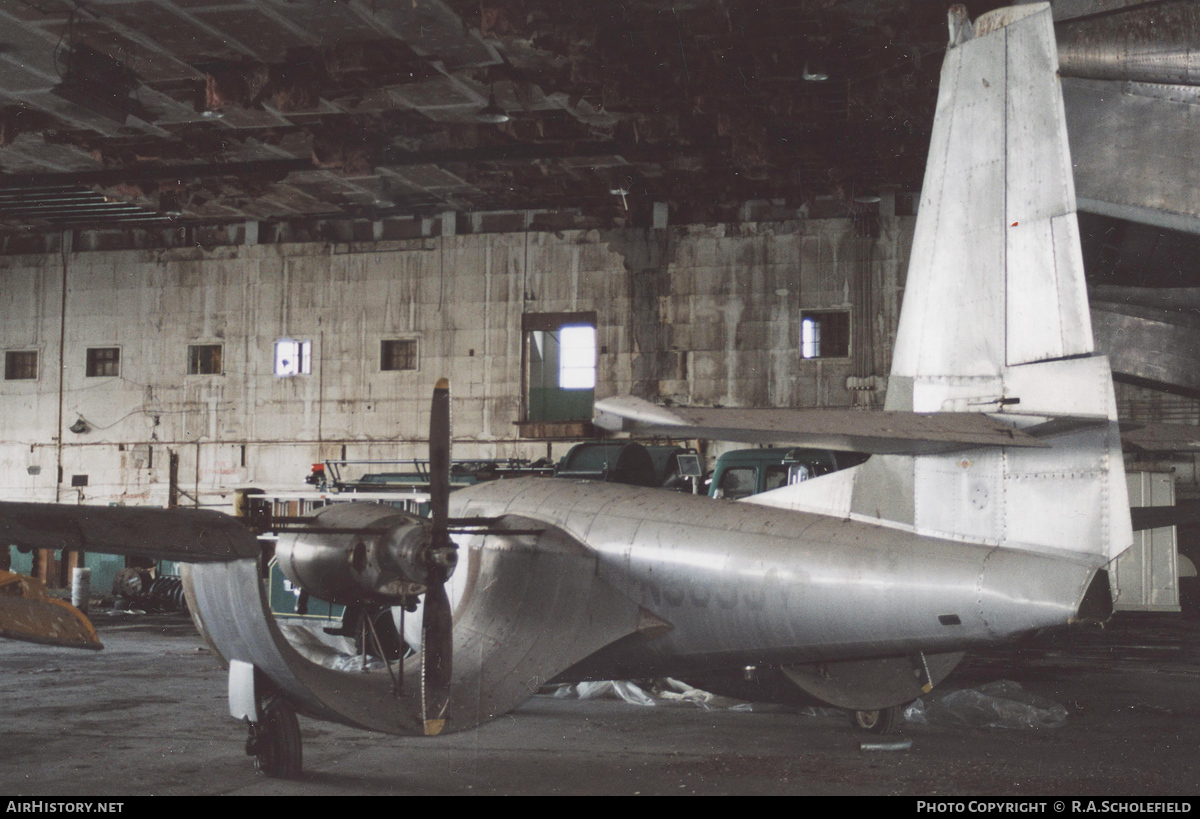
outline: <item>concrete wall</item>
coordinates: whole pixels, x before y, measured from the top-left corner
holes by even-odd
[[[914,220],[890,217],[871,235],[847,219],[634,230],[477,234],[355,245],[295,244],[0,257],[0,349],[39,351],[37,381],[0,381],[0,498],[162,505],[166,501],[169,451],[179,455],[181,486],[207,503],[220,504],[234,487],[298,488],[312,463],[325,458],[423,458],[429,396],[438,377],[452,378],[455,457],[541,457],[550,445],[518,437],[522,409],[522,313],[596,311],[598,356],[597,398],[625,392],[703,406],[844,406],[874,402],[875,394],[846,390],[847,377],[886,374]],[[798,348],[801,309],[851,308],[854,328],[851,358],[804,362]],[[284,379],[273,375],[273,343],[284,336],[313,342],[312,374]],[[414,338],[419,344],[419,368],[412,372],[380,372],[379,345],[386,338]],[[224,345],[223,375],[187,375],[187,347],[201,342]],[[120,347],[120,377],[86,377],[87,347]],[[92,430],[78,435],[68,429],[81,416]],[[71,487],[75,475],[87,475],[87,487]],[[552,454],[558,458],[570,443],[556,442]]]

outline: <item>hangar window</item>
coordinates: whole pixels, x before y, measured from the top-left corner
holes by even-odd
[[[418,356],[417,341],[413,339],[382,340],[381,345],[380,370],[385,371],[418,370]]]
[[[589,420],[592,416],[597,367],[596,323],[595,312],[577,313],[526,314],[523,318],[527,386],[526,421]]]
[[[206,344],[202,345],[189,345],[188,352],[188,375],[219,375],[223,373],[223,366],[222,345],[216,344]]]
[[[274,372],[276,376],[285,377],[311,374],[311,341],[300,341],[286,338],[276,341],[275,346]]]
[[[38,351],[7,351],[5,355],[5,371],[4,376],[6,380],[30,380],[37,379]]]
[[[596,359],[595,328],[587,325],[574,325],[561,328],[559,335],[559,386],[565,390],[594,390],[596,375]]]
[[[88,348],[86,362],[86,377],[109,377],[120,376],[120,349],[112,347],[104,348]]]
[[[850,311],[801,311],[801,353],[803,359],[834,358],[847,358],[850,353]]]

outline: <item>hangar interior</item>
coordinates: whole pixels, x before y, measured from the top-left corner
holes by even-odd
[[[575,444],[608,435],[591,423],[596,400],[630,394],[665,406],[883,409],[947,35],[945,5],[914,0],[787,0],[752,4],[715,0],[568,3],[533,0],[349,0],[0,0],[0,405],[0,495],[4,500],[123,506],[233,507],[236,488],[302,489],[314,463],[426,458],[434,384],[451,379],[454,458],[555,462]],[[1157,424],[1200,426],[1200,170],[1200,130],[1195,129],[1200,10],[1188,0],[1053,0],[1095,345],[1111,358],[1130,469],[1169,474],[1179,505],[1200,501],[1199,441],[1161,432]],[[65,585],[78,556],[41,551],[33,559],[12,553],[52,587]],[[1200,560],[1200,526],[1180,526],[1179,553]],[[738,445],[687,439],[708,462]],[[1008,2],[966,2],[971,18]]]
[[[916,213],[945,30],[945,10],[927,2],[810,0],[751,8],[735,3],[364,3],[3,0],[0,63],[0,221],[5,411],[0,422],[0,489],[8,499],[111,504],[230,504],[234,487],[293,488],[322,460],[424,458],[428,396],[437,378],[452,377],[456,458],[557,460],[575,441],[593,439],[592,401],[628,393],[672,406],[881,408]],[[1059,3],[1054,4],[1097,346],[1114,360],[1123,421],[1198,424],[1196,253],[1194,78],[1179,60],[1199,25],[1190,3]],[[1200,495],[1193,454],[1144,440],[1132,458],[1174,471],[1178,499]],[[556,355],[560,327],[587,327],[579,349]],[[587,360],[573,387],[560,385],[570,355]],[[727,446],[694,441],[710,459]],[[972,16],[998,4],[972,3]]]

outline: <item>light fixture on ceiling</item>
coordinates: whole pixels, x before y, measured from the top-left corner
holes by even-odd
[[[809,61],[805,63],[802,74],[802,79],[811,82],[821,82],[829,80],[829,75],[827,67],[820,61],[811,64],[811,69]]]
[[[178,193],[174,191],[164,191],[159,194],[159,204],[158,211],[162,214],[168,217],[177,218],[183,216],[183,211]]]
[[[91,427],[81,415],[69,428],[70,431],[76,434],[83,434],[89,432]]]
[[[137,75],[120,62],[83,43],[71,45],[65,52],[65,74],[61,74],[61,82],[49,90],[54,94],[95,114],[122,124],[131,116],[147,121],[153,121],[153,114],[140,103],[134,94],[140,83]]]
[[[476,121],[488,124],[501,124],[509,121],[510,117],[504,109],[497,104],[493,85],[491,89],[488,103],[484,108],[480,109],[475,116]]]
[[[634,180],[632,176],[628,175],[624,175],[624,177],[613,180],[609,190],[610,195],[616,196],[620,197],[624,208],[627,212],[628,208],[627,198],[634,184]]]

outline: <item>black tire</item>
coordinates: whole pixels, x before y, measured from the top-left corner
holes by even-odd
[[[265,702],[261,709],[260,721],[254,729],[253,750],[256,771],[266,777],[285,779],[299,779],[302,771],[302,744],[298,720],[295,711],[286,700],[280,697],[272,697]]]
[[[899,734],[901,725],[903,706],[894,706],[888,708],[873,710],[858,710],[850,712],[850,720],[852,727],[859,731],[879,735]]]

